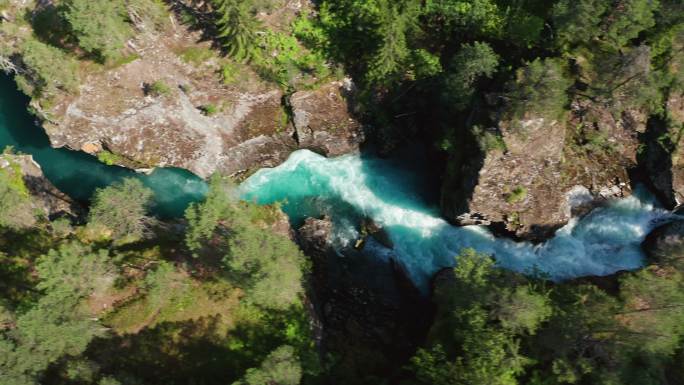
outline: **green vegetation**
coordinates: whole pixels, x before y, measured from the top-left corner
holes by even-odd
[[[238,74],[238,68],[234,64],[228,63],[222,66],[220,70],[221,79],[225,85],[231,84],[237,80]]]
[[[562,66],[559,61],[550,59],[541,60],[537,59],[517,71],[515,80],[508,84],[509,93],[504,94],[509,106],[508,112],[510,120],[520,120],[532,116],[539,116],[551,120],[562,118],[568,99],[565,92],[572,83],[564,75]]]
[[[193,47],[195,46],[186,48],[179,52],[180,58],[185,62],[197,65],[202,63],[214,57],[215,53],[209,48],[201,47]]]
[[[249,369],[242,380],[233,383],[233,385],[253,385],[270,384],[295,385],[299,384],[302,376],[301,367],[295,354],[295,350],[290,346],[285,345],[270,353],[259,368]]]
[[[271,222],[268,217],[264,220],[261,209],[246,203],[237,204],[231,196],[235,195],[229,182],[215,176],[212,181],[207,199],[204,203],[191,206],[186,213],[189,223],[187,243],[190,249],[199,254],[214,253],[213,249],[206,250],[206,243],[219,244],[223,253],[222,262],[231,278],[248,292],[248,299],[258,305],[275,309],[283,309],[299,301],[303,292],[302,284],[304,263],[304,257],[296,246],[285,236],[263,231],[264,226],[268,226]]]
[[[472,44],[464,44],[459,51],[452,59],[449,67],[449,71],[445,78],[445,87],[444,96],[458,109],[464,109],[470,105],[475,91],[475,83],[480,76],[491,77],[498,65],[498,56],[487,43],[476,42]]]
[[[65,384],[189,383],[198,379],[207,384],[296,384],[313,379],[320,371],[319,359],[310,335],[309,317],[303,301],[304,262],[300,250],[285,236],[272,233],[269,229],[280,216],[276,207],[261,207],[237,201],[227,180],[216,177],[207,201],[188,209],[188,239],[194,239],[196,257],[183,245],[184,227],[151,221],[146,212],[151,193],[136,179],[127,179],[97,192],[91,205],[87,225],[71,224],[67,219],[34,221],[20,226],[4,221],[0,221],[0,275],[3,289],[0,293],[0,383],[11,385],[46,383]],[[23,199],[36,199],[20,189],[12,166],[7,166],[11,173],[0,169],[1,185]],[[204,233],[208,237],[193,238],[193,234]]]
[[[527,195],[527,190],[526,188],[521,186],[517,186],[507,195],[506,199],[507,203],[512,204],[518,203],[526,199]]]
[[[171,89],[163,80],[158,80],[146,86],[146,93],[153,96],[160,97],[166,96],[171,93]]]
[[[75,92],[79,84],[78,71],[78,63],[73,59],[59,49],[34,39],[28,39],[22,46],[22,60],[27,68],[27,73],[16,75],[17,83],[22,91],[29,96],[49,98],[59,91]]]
[[[26,186],[25,186],[21,171],[18,166],[7,156],[0,155],[0,165],[7,163],[4,167],[0,168],[0,228],[5,227],[16,230],[33,226],[37,220],[37,214]]]
[[[146,215],[153,193],[137,179],[128,178],[103,189],[99,189],[95,194],[90,212],[89,224],[95,228],[107,232],[115,239],[131,239],[136,240],[143,236],[148,228],[150,220]]]
[[[200,107],[200,108],[205,115],[210,116],[214,115],[219,112],[219,108],[212,104],[208,104],[206,105]]]
[[[684,294],[681,273],[672,267],[653,267],[622,276],[617,293],[610,294],[592,284],[573,283],[549,286],[542,280],[524,277],[495,268],[491,258],[466,249],[458,258],[458,264],[449,280],[438,288],[434,298],[439,310],[429,338],[428,347],[419,350],[411,362],[416,377],[420,384],[592,384],[665,383],[666,372],[675,368],[677,363],[675,354],[684,331],[681,326],[684,315]]]
[[[219,31],[218,36],[221,40],[224,48],[230,57],[238,61],[250,61],[256,54],[257,31],[260,26],[255,16],[256,10],[251,1],[229,0],[214,0],[213,2],[218,16],[216,23]]]
[[[292,35],[268,31],[259,36],[259,50],[253,60],[253,65],[263,78],[276,83],[285,88],[293,88],[302,82],[301,78],[308,74],[323,78],[327,77],[330,73],[322,56],[307,50]]]
[[[68,22],[71,34],[77,40],[80,47],[102,61],[115,60],[121,56],[121,52],[127,39],[132,35],[133,31],[127,20],[128,14],[126,7],[126,3],[122,0],[64,0],[64,19]]]
[[[97,157],[99,161],[105,164],[110,165],[122,164],[124,160],[120,155],[118,155],[106,150],[103,150],[97,154]]]
[[[169,25],[169,13],[167,9],[167,6],[163,0],[129,0],[126,2],[129,18],[137,25],[142,25],[146,27],[162,31]]]
[[[99,290],[104,290],[113,283],[114,270],[105,251],[96,251],[75,243],[61,246],[58,250],[54,250],[38,259],[36,265],[39,278],[36,288],[44,293],[27,309],[18,314],[13,327],[3,333],[0,343],[0,374],[4,384],[26,384],[35,383],[43,371],[52,363],[64,356],[77,356],[84,352],[89,342],[95,337],[102,334],[103,330],[81,307],[80,303],[83,299]]]

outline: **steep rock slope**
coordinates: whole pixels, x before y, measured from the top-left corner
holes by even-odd
[[[40,167],[33,159],[31,155],[18,155],[4,154],[0,156],[0,170],[7,172],[11,175],[19,173],[25,187],[32,198],[30,202],[35,212],[46,217],[53,217],[63,215],[78,215],[81,209],[76,203],[67,196],[58,190],[44,175]]]
[[[574,103],[572,113],[564,121],[533,117],[516,122],[523,130],[511,130],[512,122],[499,122],[506,150],[491,150],[478,159],[473,159],[462,165],[459,172],[448,175],[444,185],[442,200],[443,209],[448,218],[460,224],[503,224],[506,230],[526,239],[544,239],[568,221],[572,215],[580,213],[605,199],[630,194],[629,170],[637,165],[638,134],[646,129],[646,117],[637,111],[628,111],[616,119],[608,110],[592,103]],[[587,151],[577,144],[578,139],[571,127],[589,127],[593,131],[600,132],[606,147],[596,151]]]
[[[184,168],[206,178],[216,172],[232,175],[279,164],[294,150],[301,147],[314,149],[326,155],[336,155],[356,150],[363,137],[360,124],[352,118],[345,94],[351,89],[351,81],[337,81],[333,78],[299,80],[295,89],[269,80],[253,66],[239,63],[222,56],[195,26],[180,21],[174,12],[170,12],[165,27],[151,27],[130,14],[136,33],[127,41],[120,60],[102,65],[89,60],[79,60],[76,66],[78,82],[74,90],[67,91],[60,89],[46,97],[34,97],[32,107],[40,118],[53,146],[84,151],[98,156],[104,162],[139,169],[168,166]],[[7,47],[0,51],[0,65],[31,80],[31,71],[23,68],[22,45],[33,38],[30,26],[11,22],[19,18],[11,15],[5,18],[6,26],[0,33],[0,42]],[[297,15],[312,7],[308,1],[279,0],[272,10],[258,14],[264,32],[288,39],[289,26]],[[15,14],[37,15],[55,7],[50,3],[16,2]],[[207,18],[212,12],[205,2],[179,2],[168,5],[174,11],[177,7]],[[298,118],[293,125],[293,115]]]
[[[324,154],[335,155],[355,150],[362,139],[360,125],[349,115],[346,101],[341,93],[342,82],[332,82],[318,90],[298,92],[291,97],[295,117],[305,116],[292,125],[282,102],[288,98],[278,86],[261,81],[249,68],[241,68],[238,81],[228,84],[222,82],[211,59],[200,63],[186,62],[176,53],[209,48],[195,45],[195,37],[182,27],[176,26],[173,36],[142,35],[129,45],[137,59],[116,69],[91,75],[81,84],[79,95],[62,98],[44,115],[50,119],[44,124],[52,144],[95,153],[105,150],[120,156],[119,161],[125,165],[134,167],[173,166],[187,169],[205,178],[218,171],[229,175],[254,168],[274,166],[284,160],[290,152],[301,146],[321,149]],[[161,93],[148,90],[155,87],[165,88]]]

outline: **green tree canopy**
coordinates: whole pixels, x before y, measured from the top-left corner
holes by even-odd
[[[464,44],[451,61],[448,72],[445,79],[445,88],[444,92],[445,96],[454,107],[459,110],[467,108],[475,92],[475,82],[481,77],[491,77],[498,65],[499,57],[487,43],[481,42],[475,42],[472,44]]]
[[[457,259],[457,265],[450,274],[442,277],[435,293],[439,311],[430,334],[431,347],[420,350],[412,360],[412,366],[418,379],[424,384],[517,385],[517,379],[532,362],[520,351],[520,338],[526,334],[534,334],[542,323],[551,315],[551,307],[546,293],[539,293],[522,281],[518,287],[515,283],[517,278],[494,267],[494,262],[489,256],[477,254],[473,249],[465,249]]]
[[[8,162],[7,168],[0,168],[0,228],[6,228],[14,230],[24,229],[33,226],[37,220],[37,214],[32,203],[32,199],[25,186],[19,168],[13,165],[12,161],[7,159],[0,155],[0,162]]]
[[[89,224],[96,227],[108,229],[114,239],[137,239],[143,236],[149,224],[150,218],[146,215],[154,192],[144,186],[140,180],[133,178],[127,178],[105,188],[97,190],[93,198],[89,214]]]
[[[102,61],[113,60],[119,57],[127,39],[132,36],[132,30],[128,20],[128,15],[125,2],[121,0],[64,0],[64,17],[70,26],[71,32],[78,42],[79,46]]]
[[[79,84],[78,69],[78,63],[72,58],[58,48],[54,47],[32,38],[24,42],[21,47],[22,60],[26,66],[27,73],[16,76],[18,85],[27,95],[37,97],[50,97],[60,90],[68,92],[73,92],[77,90]]]
[[[15,326],[6,333],[0,336],[0,382],[4,384],[32,384],[37,382],[41,373],[52,363],[66,355],[76,356],[82,353],[93,338],[103,334],[103,330],[93,318],[83,309],[81,301],[95,291],[107,290],[113,284],[116,273],[109,259],[108,253],[75,243],[70,243],[50,252],[39,259],[36,268],[40,279],[37,288],[45,294],[25,312],[17,316]]]
[[[457,31],[474,31],[478,36],[496,37],[500,35],[503,31],[505,20],[499,6],[496,1],[488,0],[425,0],[425,12],[431,19],[433,23],[444,25],[449,33]]]
[[[253,58],[258,52],[256,45],[257,39],[257,32],[260,26],[255,14],[256,11],[252,1],[234,0],[212,0],[217,14],[218,37],[229,56],[239,61],[247,61]]]
[[[556,40],[560,46],[564,46],[581,43],[589,44],[591,40],[600,35],[601,32],[600,25],[602,17],[610,4],[604,0],[560,0],[553,6],[552,17],[556,30],[557,35]]]
[[[294,243],[286,237],[268,230],[270,224],[270,208],[237,201],[232,184],[226,179],[216,176],[211,179],[209,194],[203,203],[191,205],[186,212],[189,226],[186,242],[194,252],[224,253],[223,262],[232,281],[245,290],[248,299],[259,305],[269,308],[284,309],[295,303],[303,292],[302,281],[305,262],[302,253]]]
[[[299,385],[302,375],[302,369],[299,360],[296,356],[294,347],[285,345],[276,349],[268,355],[259,368],[255,368],[249,369],[241,380],[233,383],[233,385],[263,385],[267,384],[288,385]]]
[[[536,59],[516,71],[516,79],[507,85],[509,91],[503,96],[508,103],[507,118],[516,120],[528,117],[541,117],[551,120],[555,120],[561,118],[568,100],[566,91],[572,83],[571,79],[566,78],[561,61],[556,59]]]
[[[417,18],[419,14],[419,4],[413,0],[392,1],[386,0],[378,0],[378,27],[377,31],[382,40],[378,49],[370,63],[367,77],[371,80],[382,83],[393,79],[408,67],[406,61],[410,53],[407,43],[407,34],[413,29],[417,28]]]

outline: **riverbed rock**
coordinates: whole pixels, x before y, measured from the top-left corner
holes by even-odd
[[[320,219],[308,218],[298,232],[298,239],[303,251],[312,259],[312,289],[310,294],[322,324],[322,352],[337,352],[339,360],[333,369],[337,384],[350,383],[349,373],[362,373],[367,376],[389,375],[391,370],[397,363],[406,362],[427,332],[431,315],[431,309],[426,297],[422,296],[396,261],[384,261],[353,249],[334,250],[332,244],[332,222],[327,218]]]
[[[15,155],[5,154],[0,156],[0,169],[6,170],[12,172],[20,171],[24,184],[32,198],[31,203],[35,209],[43,214],[48,218],[67,216],[73,217],[82,213],[83,209],[79,205],[66,195],[57,189],[44,175],[41,168],[31,155]]]
[[[648,257],[651,263],[655,263],[663,265],[673,265],[681,269],[684,268],[684,216],[683,218],[660,226],[653,230],[646,238],[642,244],[642,248]]]
[[[383,246],[389,249],[394,249],[394,244],[389,234],[386,229],[374,221],[372,218],[367,217],[362,220],[361,227],[361,233],[370,236]]]
[[[325,217],[321,219],[311,218],[307,218],[302,226],[297,231],[300,246],[306,255],[313,258],[317,258],[321,260],[321,262],[326,260],[331,251],[332,229],[333,224],[330,218]]]
[[[164,32],[144,31],[128,42],[126,50],[128,62],[110,69],[89,72],[81,81],[78,95],[59,95],[47,108],[34,101],[34,108],[43,118],[43,124],[53,147],[65,147],[97,154],[107,151],[115,155],[106,157],[111,162],[137,169],[164,166],[185,168],[204,178],[216,172],[230,175],[279,164],[293,151],[299,148],[311,148],[332,156],[357,150],[363,137],[361,127],[351,116],[346,98],[343,94],[343,83],[334,81],[312,91],[297,92],[291,97],[286,96],[279,86],[265,81],[246,65],[233,64],[236,75],[227,81],[220,76],[224,61],[208,42],[201,42],[200,32],[192,32],[180,22],[175,22]],[[307,2],[283,1],[283,7],[273,8],[279,16],[271,20],[269,15],[260,15],[267,23],[274,23],[286,16],[295,16]],[[293,106],[296,125],[289,120],[289,105]]]
[[[574,215],[580,215],[610,199],[626,196],[631,193],[629,171],[637,165],[638,134],[645,130],[646,116],[638,111],[627,111],[616,119],[606,107],[584,101],[576,101],[566,119],[559,121],[530,116],[515,122],[502,121],[490,131],[501,132],[506,149],[494,149],[460,163],[453,162],[443,184],[442,197],[442,209],[445,216],[456,224],[467,225],[476,224],[491,225],[494,230],[523,239],[540,241],[548,238]],[[568,127],[585,127],[601,136],[605,146],[590,149],[584,143],[578,143],[577,133]],[[582,190],[584,199],[577,200],[578,189]]]

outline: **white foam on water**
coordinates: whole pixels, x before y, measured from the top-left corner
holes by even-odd
[[[427,205],[416,191],[416,179],[409,173],[380,159],[363,159],[358,154],[329,159],[306,150],[300,150],[292,154],[288,160],[279,167],[261,170],[246,180],[240,187],[243,196],[261,203],[288,202],[285,208],[292,217],[297,215],[298,205],[306,199],[316,197],[336,206],[352,207],[359,215],[371,218],[386,229],[395,246],[392,251],[373,243],[369,246],[373,254],[383,258],[394,255],[403,263],[417,284],[424,286],[438,269],[456,264],[455,258],[463,248],[471,247],[480,252],[493,255],[502,267],[521,272],[542,272],[552,279],[559,280],[590,275],[606,275],[619,271],[639,268],[644,263],[640,243],[653,228],[672,217],[671,213],[657,207],[655,200],[643,193],[613,202],[592,212],[580,220],[574,219],[557,231],[553,238],[541,244],[535,244],[494,237],[486,228],[475,226],[461,227],[453,226],[438,216],[438,209]],[[353,242],[358,236],[354,221],[343,216],[336,221],[335,234],[341,244]]]

